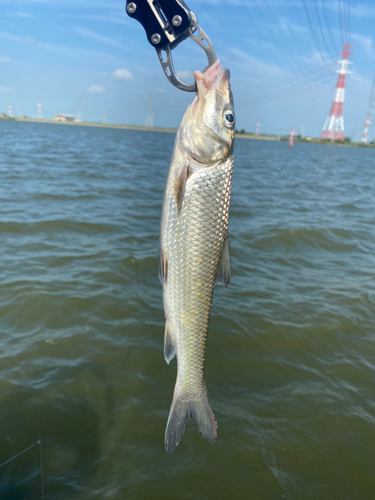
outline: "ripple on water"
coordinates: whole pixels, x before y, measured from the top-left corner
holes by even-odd
[[[289,149],[284,142],[242,140],[236,143],[232,201],[229,227],[232,253],[232,280],[228,288],[216,288],[207,345],[206,376],[210,401],[218,421],[218,441],[212,448],[189,423],[185,437],[171,458],[163,449],[163,438],[176,376],[176,361],[167,366],[163,358],[164,320],[160,285],[158,279],[159,225],[162,197],[174,135],[170,134],[0,121],[0,133],[4,139],[0,165],[3,178],[0,187],[0,236],[3,254],[0,263],[0,389],[1,411],[0,463],[42,437],[46,484],[49,498],[216,498],[308,498],[372,499],[374,494],[373,470],[375,351],[373,330],[375,305],[373,250],[375,244],[373,190],[373,150],[297,143]],[[33,454],[22,466],[26,474],[37,477],[38,463]],[[26,485],[23,497],[36,495]],[[0,492],[7,480],[0,477]]]

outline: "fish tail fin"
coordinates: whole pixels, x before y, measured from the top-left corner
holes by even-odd
[[[174,395],[170,411],[165,434],[165,448],[170,453],[175,449],[181,440],[185,431],[186,424],[189,419],[194,419],[197,425],[198,429],[207,440],[213,444],[215,442],[217,434],[217,423],[208,401],[206,389],[199,399],[187,399],[185,394]]]

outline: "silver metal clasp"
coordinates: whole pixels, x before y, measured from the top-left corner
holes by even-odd
[[[166,76],[170,83],[181,90],[189,92],[197,92],[197,86],[195,80],[193,83],[187,84],[181,81],[176,74],[173,63],[172,50],[169,45],[162,49],[156,49],[161,65]],[[210,40],[204,31],[197,23],[195,15],[191,12],[192,18],[188,36],[191,39],[201,47],[206,53],[208,64],[203,72],[207,70],[216,60],[216,56],[214,48]],[[162,56],[164,52],[165,56]]]

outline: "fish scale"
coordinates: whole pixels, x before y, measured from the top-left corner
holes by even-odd
[[[223,170],[223,174],[219,176],[217,172],[205,174],[204,179],[198,179],[199,189],[194,186],[190,188],[188,180],[186,195],[187,203],[183,209],[186,221],[185,236],[186,240],[181,241],[179,250],[175,254],[181,256],[178,265],[186,268],[186,261],[195,272],[187,273],[186,280],[182,281],[181,292],[185,300],[182,306],[190,321],[187,327],[181,323],[176,325],[181,341],[177,346],[178,370],[177,384],[193,396],[200,397],[205,388],[204,371],[205,348],[215,279],[218,265],[227,233],[228,217],[218,218],[220,212],[221,200],[217,198],[217,192],[222,192],[227,201],[226,213],[228,214],[229,203],[228,188],[231,184],[226,180],[231,178],[232,165],[228,162],[224,167],[218,167]],[[213,220],[218,221],[211,230]],[[173,304],[174,297],[172,295],[171,300]]]
[[[168,283],[169,294],[167,299],[174,314],[168,318],[172,332],[178,332],[178,339],[176,346],[178,365],[177,385],[186,393],[186,399],[199,398],[205,390],[204,370],[205,350],[212,299],[217,269],[227,234],[230,192],[233,163],[231,159],[223,165],[208,168],[196,179],[192,176],[187,182],[185,196],[180,215],[174,210],[166,230],[170,236],[164,248],[167,255],[174,256],[169,258]]]

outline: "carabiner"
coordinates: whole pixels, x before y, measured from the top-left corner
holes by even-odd
[[[187,7],[183,0],[139,0],[133,1],[127,0],[127,4],[126,9],[129,16],[139,21],[144,28],[150,44],[155,48],[165,75],[172,85],[182,90],[190,92],[197,92],[196,82],[189,84],[182,82],[178,77],[174,69],[173,60],[171,51],[184,40],[189,37],[205,51],[208,60],[208,64],[204,71],[216,61],[216,55],[212,44],[208,37],[198,24],[196,17],[192,11]]]

